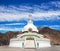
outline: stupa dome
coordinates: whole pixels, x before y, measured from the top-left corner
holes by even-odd
[[[34,25],[30,15],[29,16],[28,24],[24,26],[24,29],[23,27],[22,32],[29,31],[29,29],[32,29],[32,31],[38,32],[38,30],[36,26]]]

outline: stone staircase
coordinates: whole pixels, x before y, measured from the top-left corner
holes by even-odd
[[[33,40],[26,40],[25,42],[25,46],[23,47],[28,48],[36,48],[35,41]]]

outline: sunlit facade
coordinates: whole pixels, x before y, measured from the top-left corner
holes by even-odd
[[[22,32],[23,33],[16,36],[18,37],[10,39],[10,42],[9,47],[15,47],[28,48],[36,48],[47,47],[51,47],[50,40],[51,39],[44,38],[44,36],[40,34],[38,34],[38,30],[36,26],[34,25],[32,20],[30,16],[29,15],[29,19],[27,25],[23,27]]]

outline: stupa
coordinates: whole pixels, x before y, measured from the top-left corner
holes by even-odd
[[[47,47],[51,47],[50,40],[51,39],[44,38],[44,36],[38,33],[38,30],[36,26],[34,25],[31,17],[33,16],[29,15],[29,19],[27,25],[25,25],[22,29],[22,34],[17,35],[17,37],[15,38],[10,39],[10,42],[9,47],[14,47],[27,48],[36,48]]]

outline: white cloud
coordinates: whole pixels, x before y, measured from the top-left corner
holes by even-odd
[[[52,29],[60,30],[60,25],[43,25],[43,27],[48,27]]]
[[[2,27],[1,29],[0,27],[0,32],[1,30],[10,31],[21,31],[23,29],[21,28],[12,28],[6,27]]]
[[[48,26],[51,28],[60,28],[60,25],[50,25],[52,26]]]
[[[19,21],[19,20],[28,18],[29,13],[24,13],[18,14],[6,13],[1,13],[0,16],[0,21],[15,21],[13,20],[18,21]],[[32,18],[35,19],[36,17],[38,21],[38,18],[40,20],[46,18],[47,20],[52,19],[59,18],[60,20],[60,17],[58,17],[60,14],[60,11],[51,12],[49,11],[50,12],[39,13],[41,12],[36,12],[32,14]],[[51,19],[51,17],[52,17],[52,18]],[[56,17],[56,16],[57,16],[57,17]]]
[[[33,17],[35,17],[39,19],[42,19],[51,20],[54,19],[52,20],[59,18],[60,18],[60,17],[57,16],[60,15],[60,11],[50,11],[48,12],[41,13],[39,12],[35,12],[33,15]]]
[[[5,24],[0,24],[0,31],[21,31],[22,29],[21,25],[25,25],[25,23],[8,23],[10,24],[7,23]],[[17,25],[19,26],[16,26]]]
[[[27,23],[11,23],[7,24],[0,24],[0,26],[4,25],[2,26],[9,25],[25,25]]]
[[[52,29],[59,30],[60,30],[60,25],[44,25],[41,27],[48,27]]]
[[[50,2],[51,4],[57,6],[55,7],[60,7],[60,2],[58,1],[54,2]]]
[[[32,18],[34,20],[50,20],[59,19],[60,21],[60,16],[59,18],[60,14],[60,10],[58,8],[55,10],[54,10],[49,7],[52,5],[57,6],[55,5],[57,5],[60,9],[59,4],[60,6],[60,2],[51,2],[48,4],[49,3],[46,4],[44,3],[39,6],[39,5],[30,6],[26,6],[20,5],[19,7],[13,6],[7,6],[9,7],[4,6],[0,6],[0,21],[18,21],[22,19],[27,19],[29,14],[32,14]],[[46,11],[45,9],[49,9],[51,10]],[[34,13],[32,13],[32,12],[33,12]],[[51,4],[51,5],[50,5],[50,4]]]

